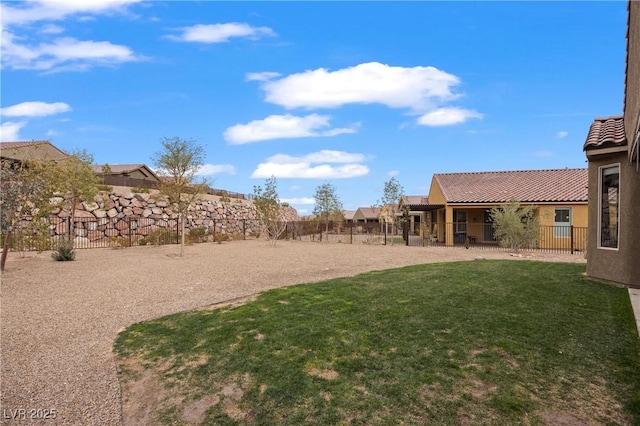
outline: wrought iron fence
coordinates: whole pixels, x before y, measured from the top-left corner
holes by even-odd
[[[332,243],[421,246],[426,247],[462,247],[487,250],[512,249],[503,246],[495,239],[492,224],[452,223],[427,225],[418,223],[343,222],[289,221],[278,239]],[[25,222],[14,231],[10,248],[15,251],[40,251],[54,248],[61,240],[72,239],[76,248],[125,247],[139,245],[179,244],[182,236],[180,223],[177,218],[113,217],[95,218],[75,217],[71,227],[71,219],[54,217],[35,224]],[[185,219],[185,239],[187,243],[216,242],[265,238],[260,221],[251,219]],[[540,226],[535,236],[528,241],[524,249],[551,252],[579,253],[586,250],[587,238],[587,227]]]

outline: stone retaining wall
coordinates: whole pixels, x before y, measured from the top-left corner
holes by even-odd
[[[112,240],[122,237],[135,244],[159,230],[166,230],[176,236],[179,228],[178,213],[159,193],[112,192],[98,194],[92,202],[82,202],[76,206],[74,233],[76,247],[99,246],[102,240]],[[256,215],[256,209],[251,201],[227,202],[210,197],[198,200],[189,208],[185,224],[186,231],[196,227],[205,227],[210,235],[213,232],[231,237],[246,235],[258,235],[262,229]],[[69,211],[57,210],[51,218],[49,228],[51,237],[59,237],[69,234]],[[297,211],[292,208],[283,208],[283,220],[297,220]]]

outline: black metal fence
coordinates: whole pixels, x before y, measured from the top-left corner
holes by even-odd
[[[418,223],[341,222],[289,221],[278,239],[332,243],[418,246],[425,247],[462,247],[489,250],[510,250],[512,247],[501,247],[494,237],[493,229],[490,224],[451,223],[427,225]],[[142,245],[178,244],[182,239],[180,222],[177,218],[114,217],[94,218],[76,217],[71,225],[71,219],[53,217],[35,224],[26,222],[14,231],[10,248],[16,251],[40,251],[54,248],[61,241],[72,239],[76,248],[87,248],[124,247]],[[252,219],[185,219],[185,239],[187,243],[216,242],[265,238],[260,222]],[[550,252],[580,253],[586,250],[587,228],[571,226],[562,227],[550,226],[540,226],[535,237],[530,239],[523,249]]]

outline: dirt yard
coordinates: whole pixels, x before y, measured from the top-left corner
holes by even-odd
[[[119,331],[135,322],[248,296],[273,288],[415,264],[475,259],[479,256],[488,259],[523,259],[585,263],[583,255],[527,253],[515,258],[506,252],[457,248],[421,248],[417,247],[335,244],[282,241],[274,248],[261,241],[240,241],[221,244],[206,243],[185,247],[185,257],[178,257],[179,246],[137,247],[118,250],[110,249],[78,250],[75,262],[54,262],[49,253],[29,254],[24,258],[11,252],[0,287],[0,404],[3,424],[122,424],[121,395],[112,348],[113,342]],[[42,419],[46,415],[56,421]]]

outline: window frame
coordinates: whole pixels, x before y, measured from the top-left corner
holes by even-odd
[[[554,207],[554,238],[570,238],[571,236],[572,214],[572,207]],[[557,223],[565,223],[563,222],[556,222],[556,215],[559,210],[564,210],[568,211],[568,219],[567,225],[557,225]]]
[[[613,163],[598,167],[598,204],[597,208],[598,212],[597,235],[597,249],[619,251],[620,243],[621,227],[620,220],[621,192],[621,163]],[[617,168],[618,174],[618,182],[617,207],[616,211],[617,219],[617,226],[616,245],[615,247],[602,245],[602,221],[603,207],[602,203],[603,191],[603,178],[605,169],[611,169],[613,168]]]

